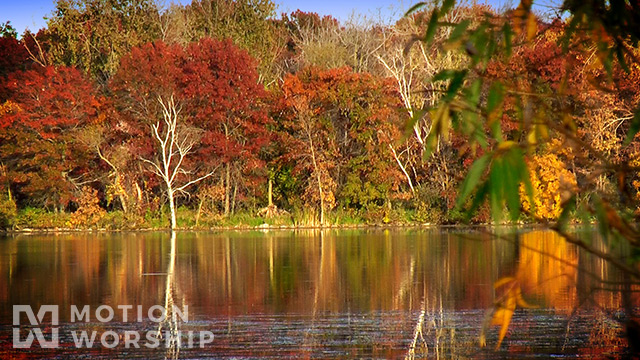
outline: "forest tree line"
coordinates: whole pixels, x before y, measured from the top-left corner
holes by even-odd
[[[499,88],[477,88],[477,102],[490,111],[486,126],[461,130],[478,141],[471,142],[452,129],[448,111],[436,106],[458,80],[443,70],[467,68],[478,48],[455,42],[458,27],[442,27],[429,34],[432,8],[421,9],[390,24],[357,16],[342,24],[334,18],[300,11],[278,15],[271,1],[194,0],[191,4],[162,7],[150,0],[59,0],[44,30],[17,35],[8,22],[0,29],[0,223],[3,227],[28,226],[37,209],[62,216],[67,227],[101,226],[112,213],[132,227],[161,216],[174,204],[205,224],[215,224],[237,213],[290,216],[296,224],[331,224],[349,218],[371,223],[455,223],[467,220],[456,203],[464,178],[494,138],[544,145],[524,155],[534,196],[522,196],[521,206],[533,221],[558,219],[567,196],[583,183],[596,184],[594,190],[628,202],[640,201],[640,177],[634,172],[622,177],[595,169],[593,154],[602,153],[617,162],[640,164],[640,149],[635,142],[623,143],[639,100],[640,68],[635,62],[627,70],[617,64],[603,71],[601,50],[567,46],[561,41],[570,22],[561,18],[531,17],[535,32],[526,46],[515,47],[508,61],[488,61],[481,76],[537,93],[549,93],[547,111],[571,112],[564,125],[577,131],[580,140],[595,150],[592,154],[577,153],[547,126],[531,126],[516,120],[529,108],[516,97],[502,96],[499,104],[494,104]],[[461,4],[445,14],[444,22],[464,24],[465,30],[483,26],[487,19],[505,19],[517,28],[519,19],[512,10],[500,12],[485,5]],[[484,204],[471,221],[489,222],[489,205]],[[550,116],[539,110],[532,118]],[[562,101],[552,98],[562,93]],[[282,215],[281,208],[293,215]]]

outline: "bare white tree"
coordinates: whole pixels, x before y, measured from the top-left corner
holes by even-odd
[[[157,99],[162,109],[162,119],[151,126],[152,135],[157,142],[159,152],[155,160],[140,158],[146,163],[150,164],[153,172],[162,179],[165,184],[171,212],[171,229],[175,229],[177,225],[175,200],[176,194],[187,193],[186,188],[214,174],[215,169],[195,179],[179,184],[179,175],[189,176],[193,171],[184,169],[184,160],[199,140],[199,130],[179,124],[180,112],[180,107],[172,96],[167,101],[159,95]]]
[[[444,40],[448,38],[449,29],[444,29],[436,34],[433,45],[427,46],[424,42],[416,41],[418,34],[424,34],[426,23],[422,17],[410,16],[404,18],[394,25],[380,28],[382,45],[378,49],[376,57],[388,76],[395,80],[397,90],[409,119],[413,121],[413,130],[417,151],[413,149],[414,143],[408,139],[402,144],[389,144],[390,151],[406,178],[411,191],[415,193],[414,187],[420,183],[413,182],[410,174],[415,163],[422,162],[422,155],[427,146],[426,140],[431,130],[431,119],[428,113],[421,110],[434,105],[438,99],[440,93],[424,87],[425,83],[441,70],[459,67],[465,60],[464,55],[451,52],[443,52],[440,48]],[[433,164],[442,170],[442,186],[446,188],[450,183],[445,156],[440,151],[440,143],[436,148],[437,157],[432,157]],[[455,9],[446,15],[444,20],[452,23],[469,16],[466,9],[467,4],[463,1],[461,7]]]

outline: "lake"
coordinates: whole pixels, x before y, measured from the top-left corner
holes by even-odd
[[[505,228],[492,235],[481,229],[384,229],[197,232],[150,232],[14,236],[0,239],[0,358],[87,358],[96,359],[139,358],[149,359],[254,358],[421,358],[440,359],[463,358],[615,358],[623,355],[626,344],[623,334],[620,287],[621,273],[601,259],[584,253],[551,232]],[[578,232],[599,249],[619,255],[628,250],[608,243],[589,230]],[[496,301],[506,305],[516,293],[529,305],[518,303],[514,312],[494,308]],[[501,344],[497,347],[501,325],[510,316],[509,328]],[[486,347],[479,347],[479,339],[484,332]],[[14,348],[15,337],[26,348]]]

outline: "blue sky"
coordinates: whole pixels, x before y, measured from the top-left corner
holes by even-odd
[[[376,18],[380,12],[387,19],[393,16],[398,17],[401,12],[407,9],[417,1],[397,0],[333,0],[311,1],[289,0],[274,0],[278,7],[278,13],[294,11],[298,9],[305,11],[314,12],[324,15],[330,14],[341,20],[346,20],[353,11],[358,13]],[[50,15],[54,8],[54,0],[0,0],[0,23],[10,21],[12,25],[21,35],[26,28],[35,31],[45,26],[46,22],[43,18]],[[505,3],[505,0],[488,0],[493,4]],[[183,4],[192,0],[181,0]]]

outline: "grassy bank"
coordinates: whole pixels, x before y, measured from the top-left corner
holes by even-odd
[[[150,229],[167,229],[170,224],[169,214],[167,209],[141,214],[126,213],[119,211],[74,212],[54,212],[39,208],[27,208],[16,211],[15,215],[6,221],[6,230],[13,231],[48,230],[89,230],[127,230]],[[311,209],[294,210],[270,217],[257,215],[257,212],[241,211],[226,216],[219,214],[199,214],[197,210],[182,207],[177,210],[178,227],[182,229],[243,228],[263,228],[272,227],[279,228],[320,226],[317,214]],[[390,209],[381,207],[364,211],[342,210],[341,209],[330,211],[326,214],[326,226],[346,226],[397,225],[452,224],[460,221],[450,215],[446,216],[441,212],[432,210],[428,212],[411,209]]]

